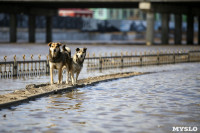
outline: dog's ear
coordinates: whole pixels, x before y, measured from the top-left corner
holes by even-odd
[[[83,48],[84,52],[86,52],[87,48]]]
[[[81,49],[78,48],[76,48],[76,52],[77,52]]]
[[[59,46],[59,48],[62,44],[60,42],[56,44]]]
[[[63,45],[62,48],[65,52],[65,45]]]
[[[52,42],[51,42],[47,44],[49,45],[47,46],[51,47]]]

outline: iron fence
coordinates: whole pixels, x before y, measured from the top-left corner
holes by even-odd
[[[119,56],[118,53],[114,53],[114,57],[112,53],[108,57],[106,52],[105,56],[98,55],[100,56],[96,57],[94,53],[91,58],[88,52],[85,62],[88,70],[102,69],[115,68],[120,68],[136,66],[156,65],[165,64],[179,63],[190,62],[200,62],[200,51],[198,50],[193,50],[195,51],[183,52],[185,51],[179,52],[181,51],[170,53],[156,52],[151,52],[147,53],[147,52],[137,54],[137,52],[136,51],[134,56],[132,52],[129,55],[127,51],[124,55],[122,52]],[[16,54],[13,59],[15,60],[11,61],[7,61],[7,57],[5,55],[4,57],[4,61],[0,63],[0,77],[3,78],[17,77],[21,76],[34,75],[39,75],[48,74],[50,73],[48,55],[46,56],[46,60],[41,60],[41,55],[38,55],[38,59],[37,60],[33,60],[33,55],[31,55],[31,60],[27,61],[25,55],[23,55],[23,60],[21,61],[17,61],[16,58]]]
[[[16,54],[13,59],[15,60],[13,61],[7,61],[7,56],[4,56],[4,62],[0,62],[0,77],[3,78],[17,77],[21,76],[34,75],[49,74],[49,64],[48,57],[47,55],[47,60],[41,60],[41,55],[38,55],[38,60],[33,60],[33,55],[31,55],[31,60],[27,61],[25,60],[26,56],[24,54],[23,57],[23,61],[17,61],[16,58]]]
[[[134,56],[132,53],[129,56],[127,52],[125,55],[122,52],[120,56],[116,56],[118,55],[116,53],[115,56],[108,56],[105,54],[106,56],[103,56],[95,57],[95,54],[93,54],[93,57],[87,56],[87,69],[102,69],[115,68],[119,68],[135,66],[155,65],[166,64],[178,63],[191,62],[199,62],[200,60],[200,51],[192,51],[186,52],[182,51],[184,52],[180,52],[174,53],[176,52],[170,53],[165,53],[161,52],[153,53],[148,53],[148,55],[145,51],[144,54],[140,53],[139,56],[136,52]]]

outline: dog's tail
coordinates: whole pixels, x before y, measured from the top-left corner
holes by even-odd
[[[71,49],[70,48],[65,46],[64,44],[62,48],[63,50],[63,51],[67,52],[71,58]]]

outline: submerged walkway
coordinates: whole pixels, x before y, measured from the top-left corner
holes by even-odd
[[[78,81],[78,85],[75,86],[63,84],[61,85],[56,84],[52,85],[48,84],[50,83],[42,84],[37,84],[39,85],[33,84],[27,85],[25,89],[17,90],[11,93],[0,95],[0,109],[5,108],[9,108],[12,106],[16,106],[22,103],[27,102],[28,102],[37,98],[50,95],[51,94],[55,94],[63,92],[70,92],[77,88],[83,87],[86,86],[94,85],[101,82],[104,82],[121,78],[126,78],[134,76],[147,74],[149,73],[133,72],[127,72],[125,73],[121,73],[106,75],[94,77],[90,77],[86,79],[82,79]]]

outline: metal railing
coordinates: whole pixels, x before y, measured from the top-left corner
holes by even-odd
[[[156,52],[146,53],[148,52],[140,53],[139,52],[139,56],[135,51],[135,55],[133,55],[133,53],[128,54],[128,52],[124,53],[126,54],[121,53],[119,57],[117,53],[115,53],[114,57],[112,53],[108,57],[106,53],[105,56],[98,55],[100,56],[96,57],[94,53],[91,58],[88,52],[86,59],[84,63],[86,64],[88,70],[102,69],[115,68],[120,68],[136,66],[156,65],[165,64],[179,63],[190,62],[200,62],[200,53],[199,49],[194,51],[184,52],[185,51],[174,53],[176,52],[170,53]],[[31,55],[31,60],[27,61],[25,55],[21,56],[23,57],[23,61],[17,61],[16,59],[16,55],[13,57],[14,61],[7,61],[7,56],[4,56],[4,62],[0,62],[0,78],[8,78],[13,77],[28,76],[41,75],[48,74],[50,73],[48,55],[46,55],[46,60],[41,60],[41,55],[38,55],[38,59],[37,60],[33,60],[33,55]]]
[[[89,53],[87,56],[87,69],[102,69],[115,68],[119,68],[135,66],[155,65],[166,64],[178,63],[191,62],[199,62],[200,60],[200,51],[190,51],[188,52],[184,52],[178,53],[180,52],[174,53],[176,52],[170,53],[165,53],[161,52],[153,53],[148,53],[148,55],[145,51],[143,55],[141,52],[138,56],[136,52],[135,55],[126,53],[125,56],[122,52],[120,56],[119,55],[118,57],[116,53],[115,56],[108,56],[105,54],[106,56],[103,56],[95,57],[95,54],[93,54],[93,57],[89,57]]]
[[[7,61],[7,56],[4,56],[4,62],[0,62],[0,77],[3,78],[3,77],[6,78],[14,77],[25,76],[30,75],[30,76],[34,75],[49,74],[49,64],[48,57],[47,55],[47,60],[41,60],[41,55],[38,55],[38,60],[33,60],[33,55],[31,55],[31,60],[27,61],[25,60],[26,56],[24,54],[23,56],[23,61],[17,61],[16,59],[16,55],[13,57],[14,61]]]

